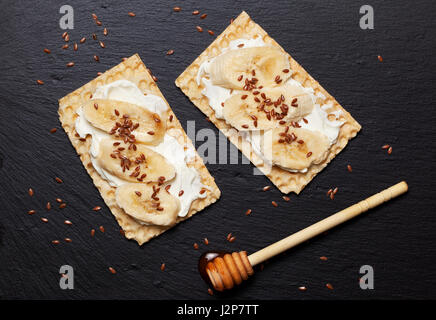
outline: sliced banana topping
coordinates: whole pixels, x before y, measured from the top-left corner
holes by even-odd
[[[286,169],[301,170],[307,168],[312,164],[317,164],[323,161],[327,156],[330,147],[330,143],[327,137],[323,134],[305,129],[286,126],[286,127],[275,128],[265,132],[262,142],[262,147],[265,158],[271,163]]]
[[[273,88],[268,88],[235,94],[225,101],[223,107],[223,116],[227,123],[240,131],[253,130],[267,130],[292,121],[296,122],[313,110],[313,103],[312,98],[299,87],[290,84],[286,84],[282,86]]]
[[[164,189],[155,184],[136,184],[125,184],[117,188],[116,193],[116,202],[126,213],[136,219],[148,224],[163,226],[169,226],[175,224],[178,214],[180,206],[179,200]]]
[[[259,47],[244,48],[236,50],[230,50],[216,57],[211,63],[208,70],[211,76],[212,84],[220,86],[229,89],[243,90],[248,90],[254,87],[262,86],[267,87],[271,87],[279,85],[285,82],[289,77],[290,64],[287,56],[278,47],[272,47],[265,46]]]
[[[111,174],[121,179],[131,182],[156,182],[160,184],[173,179],[175,176],[175,168],[167,161],[165,157],[141,144],[129,144],[111,139],[104,139],[100,141],[99,149],[99,153],[96,159],[98,165]]]
[[[85,117],[93,126],[127,142],[134,139],[139,142],[153,145],[157,145],[162,141],[165,134],[166,126],[166,122],[156,113],[154,113],[141,106],[125,102],[105,99],[94,99],[87,102],[83,107]]]

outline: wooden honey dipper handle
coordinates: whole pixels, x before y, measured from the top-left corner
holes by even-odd
[[[252,267],[281,253],[299,244],[367,211],[404,193],[408,190],[407,182],[403,181],[339,212],[277,242],[248,256],[245,251],[222,254],[207,263],[205,268],[209,280],[216,291],[222,291],[226,289],[230,289],[235,285],[239,284],[253,274]]]
[[[248,258],[252,266],[254,266],[303,242],[324,232],[369,210],[402,194],[408,190],[408,186],[406,182],[402,181],[374,195],[328,217],[312,225],[277,242],[269,246],[250,255]]]

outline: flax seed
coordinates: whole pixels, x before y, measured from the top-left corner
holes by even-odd
[[[67,33],[64,39],[65,42],[68,42],[69,40],[69,36]]]
[[[330,195],[333,191],[333,189],[329,189],[327,193],[327,196],[331,196]]]
[[[207,16],[207,14],[202,14],[200,17],[200,19],[205,19]]]
[[[208,294],[212,296],[213,296],[214,293],[212,289],[210,288],[208,288]]]
[[[176,6],[176,7],[173,8],[173,11],[176,12],[180,12],[181,10],[181,8]]]
[[[27,213],[30,215],[32,215],[36,213],[36,210],[29,210]]]
[[[274,201],[271,202],[274,207],[278,207],[278,204]]]
[[[384,145],[383,144],[382,149],[389,149],[390,147],[390,145],[388,144]]]
[[[52,52],[48,49],[46,47],[43,51],[48,54],[49,54]]]
[[[64,241],[68,243],[71,243],[72,241],[73,240],[69,238],[65,238]]]
[[[97,40],[97,36],[94,32],[92,35],[93,40]]]
[[[389,148],[387,152],[389,155],[392,154],[393,148],[392,150],[392,146],[390,147]]]
[[[52,128],[51,130],[50,128],[50,133],[52,133],[52,134],[56,132],[57,132],[57,128]]]
[[[105,231],[104,227],[102,226],[100,226],[99,229],[103,234]]]
[[[348,164],[347,166],[347,170],[351,173],[352,172],[352,168],[351,165]]]
[[[92,229],[90,235],[91,233],[92,238],[95,234],[95,229]]]
[[[199,26],[196,26],[197,31],[199,32],[203,32],[203,28]]]
[[[241,98],[243,100],[244,100],[249,96],[247,95],[242,95]]]
[[[183,195],[184,194],[184,190],[180,190],[180,192],[178,194],[179,197]]]
[[[95,55],[93,57],[96,62],[99,62],[100,61],[99,56]]]
[[[53,244],[57,245],[58,244],[61,242],[58,240],[53,240],[52,243]]]
[[[209,240],[206,238],[204,238],[204,243],[205,245],[209,245]]]
[[[105,48],[105,46],[104,42],[100,41],[99,40],[99,44],[101,48]]]
[[[170,115],[169,120],[171,123],[173,119],[173,115],[171,115]]]
[[[306,156],[308,158],[312,156],[312,152],[308,152]]]
[[[99,19],[98,18],[96,14],[94,13],[92,13],[92,18],[95,20]]]
[[[332,193],[335,195],[338,191],[338,187],[336,187],[333,191]]]
[[[76,64],[74,62],[70,62],[65,65],[68,67],[72,67]]]
[[[300,286],[298,289],[300,290],[298,291],[305,291],[308,289],[304,286]]]
[[[97,20],[95,20],[95,22],[97,26],[101,26],[102,25],[101,21]]]
[[[48,221],[48,219],[43,217],[42,216],[41,221],[47,223]]]
[[[320,260],[325,261],[329,260],[328,259],[327,257],[323,256],[322,257],[321,255]]]
[[[381,55],[378,55],[378,60],[381,62],[383,62],[383,59]]]
[[[79,42],[81,43],[79,44],[81,44],[85,43],[86,39],[84,36],[83,38],[81,38]]]
[[[106,36],[108,35],[108,30],[109,29],[105,28],[103,30],[103,35]]]
[[[55,181],[60,184],[63,183],[63,180],[58,177],[55,177]]]
[[[74,43],[74,47],[73,45],[74,51],[76,51],[78,50],[78,46],[77,43]]]
[[[290,199],[288,196],[283,196],[283,198],[282,196],[283,200],[287,202],[291,200]]]
[[[68,225],[72,225],[72,222],[70,220],[66,220],[65,219],[64,224]]]
[[[68,205],[65,203],[61,203],[59,206],[60,209],[62,209],[66,207]]]
[[[236,239],[235,235],[234,237],[233,235],[228,241],[231,243],[235,241]]]
[[[65,37],[66,37],[68,33],[66,31],[62,34],[62,38],[65,39]]]
[[[170,55],[174,54],[174,50],[171,49],[167,51],[166,55]]]
[[[199,245],[196,243],[194,243],[193,246],[194,249],[197,250],[199,249]]]
[[[101,208],[100,206],[95,206],[92,210],[94,211],[98,211],[102,209]]]
[[[229,233],[226,238],[227,241],[230,241],[228,240],[232,237],[232,233]]]
[[[42,85],[45,83],[41,80],[39,79],[36,81],[38,85]]]
[[[164,271],[166,266],[165,263],[162,263],[160,269],[162,271]]]
[[[246,216],[247,214],[247,216],[251,214],[252,213],[252,209],[247,209],[245,213]]]
[[[196,10],[192,12],[192,15],[198,15],[200,13],[199,10]]]
[[[29,188],[28,191],[29,196],[31,196],[31,198],[34,194],[34,192],[32,188]]]
[[[109,267],[108,269],[112,274],[116,274],[116,270],[112,267]]]
[[[215,35],[214,31],[210,30],[208,30],[209,35],[214,36]]]
[[[267,191],[271,189],[271,186],[265,186],[265,188],[264,186],[262,190],[264,191]]]
[[[60,198],[56,198],[56,202],[61,203],[64,201]]]
[[[131,17],[135,17],[137,15],[135,13],[131,12],[130,12],[127,14]]]
[[[333,284],[327,283],[326,286],[328,289],[333,290],[334,289],[332,285]]]

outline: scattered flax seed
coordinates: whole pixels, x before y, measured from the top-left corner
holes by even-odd
[[[334,195],[333,191],[331,194],[330,192],[330,199],[333,200],[334,200],[335,195]]]
[[[156,76],[152,75],[152,78],[154,82],[157,82],[158,80]]]
[[[31,196],[31,198],[34,194],[34,192],[32,188],[29,188],[28,191],[29,196]]]
[[[102,74],[102,72],[97,72],[97,76],[101,76]]]
[[[49,202],[47,202],[46,207],[47,210],[51,210],[51,203]]]
[[[203,28],[199,26],[196,26],[197,31],[199,32],[203,32]]]
[[[43,217],[42,216],[41,221],[47,223],[48,221],[48,219]]]
[[[55,177],[55,181],[60,184],[63,183],[63,180],[58,177]]]
[[[92,229],[90,235],[91,233],[92,238],[95,234],[95,229]]]
[[[65,219],[64,224],[68,225],[72,225],[72,222],[70,220],[66,220]]]
[[[98,211],[102,209],[101,208],[100,206],[95,206],[92,210],[94,211]]]
[[[209,241],[208,238],[204,238],[204,243],[205,245],[209,245]]]
[[[387,152],[389,155],[392,154],[393,148],[392,150],[392,146],[390,147],[389,148]]]
[[[199,249],[199,245],[196,243],[194,243],[193,246],[194,249],[197,250]]]
[[[73,45],[74,51],[76,51],[78,50],[78,46],[77,43],[74,43],[74,47]]]
[[[209,35],[214,36],[215,35],[214,31],[210,30],[208,30]]]
[[[383,144],[382,149],[389,149],[390,147],[390,145],[388,144],[384,145]]]
[[[291,200],[290,199],[288,196],[283,196],[283,198],[282,196],[283,200],[287,202]]]
[[[198,15],[200,13],[199,10],[196,10],[192,12],[192,15]]]
[[[234,237],[233,235],[228,241],[231,243],[235,241],[236,239],[235,235]]]
[[[125,236],[125,233],[123,229],[120,229],[119,231],[122,236]]]
[[[66,37],[68,33],[66,31],[62,34],[62,38],[65,39],[65,37]]]
[[[142,193],[139,191],[135,191],[135,194],[139,197],[141,197]]]
[[[68,205],[65,203],[61,203],[59,206],[60,209],[62,209],[66,207]]]
[[[73,241],[69,238],[65,238],[64,241],[68,243],[71,243]]]
[[[212,289],[210,288],[208,288],[208,294],[212,296],[213,296],[214,293]]]
[[[97,26],[101,26],[102,25],[101,21],[97,20],[95,20],[95,21],[97,25]]]
[[[72,67],[76,64],[74,62],[70,62],[65,65],[68,67]]]
[[[312,152],[308,152],[306,156],[308,158],[312,156]]]
[[[95,55],[93,56],[95,57],[93,57],[96,62],[99,62],[100,61],[99,56]]]
[[[171,115],[170,115],[169,120],[171,123],[173,119],[173,115]]]
[[[321,255],[320,260],[325,261],[329,260],[328,259],[327,257],[323,256],[322,257]]]
[[[262,190],[264,191],[267,191],[271,189],[271,186],[265,186],[265,188],[264,186]]]
[[[80,43],[82,44],[85,43],[86,39],[85,37],[84,37],[80,39]]]
[[[57,245],[58,244],[61,242],[58,240],[53,240],[52,243],[53,244]]]
[[[105,48],[105,46],[104,42],[100,41],[99,42],[101,48]]]
[[[338,187],[336,187],[333,191],[332,193],[335,195],[338,191]]]
[[[166,55],[170,55],[174,54],[174,50],[171,49],[167,51]]]
[[[36,213],[36,211],[34,210],[29,210],[27,213],[30,215],[32,215]]]
[[[130,17],[134,17],[137,15],[133,12],[128,12],[128,14]]]
[[[62,46],[62,50],[63,48],[64,50],[69,48],[69,46],[70,45],[66,44]]]
[[[283,69],[282,72],[285,73],[289,73],[290,70],[288,69]]]
[[[107,36],[109,32],[108,33],[107,28],[104,28],[103,31],[103,35],[106,36]]]
[[[383,62],[383,59],[381,55],[378,55],[378,60],[381,62]]]
[[[69,40],[69,35],[67,34],[64,39],[65,42],[68,42]]]
[[[176,12],[180,12],[181,10],[181,8],[177,6],[173,8],[173,11]]]
[[[298,289],[300,290],[298,291],[305,291],[308,289],[304,286],[300,286]]]
[[[274,207],[278,207],[278,204],[274,201],[271,202]]]
[[[56,202],[61,203],[64,201],[60,198],[56,198]]]
[[[166,270],[165,269],[165,263],[162,263],[160,269],[162,271]]]
[[[36,81],[38,85],[42,85],[45,83],[41,80],[39,79]]]
[[[333,290],[334,289],[332,285],[333,284],[327,283],[326,286],[328,289]]]
[[[347,166],[347,170],[351,173],[352,172],[352,168],[351,165],[348,164]]]
[[[44,51],[45,53],[50,54],[51,52],[49,49],[45,48]]]
[[[247,209],[245,213],[246,216],[247,214],[247,216],[251,214],[252,213],[252,209]]]
[[[52,134],[56,132],[57,132],[57,128],[53,128],[50,130],[50,134],[51,132]]]
[[[230,20],[230,24],[231,24],[235,21],[234,20],[232,17]]]
[[[202,19],[205,19],[207,16],[207,14],[203,14],[199,17]]]
[[[97,36],[94,32],[92,35],[93,40],[97,40]]]
[[[327,196],[331,196],[330,195],[333,191],[333,189],[329,189],[327,192]]]
[[[229,233],[226,238],[227,241],[229,241],[232,236],[232,233]]]
[[[183,195],[184,194],[184,190],[180,190],[180,192],[178,194],[179,197]]]
[[[100,226],[99,229],[103,234],[105,231],[104,227],[102,226]]]
[[[98,18],[96,14],[94,13],[92,13],[92,18],[95,20],[99,19]]]
[[[116,273],[116,270],[112,267],[110,267],[108,268],[111,273],[114,274]]]

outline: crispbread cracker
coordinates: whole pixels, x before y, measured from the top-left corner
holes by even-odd
[[[356,136],[361,127],[357,121],[315,80],[273,39],[258,25],[250,18],[246,12],[242,12],[212,43],[175,81],[176,84],[189,98],[229,139],[234,144],[239,148],[244,155],[276,185],[281,192],[285,193],[294,192],[298,194],[313,178],[319,172],[346,146],[349,140]],[[208,98],[202,95],[203,85],[198,86],[196,80],[197,74],[200,66],[203,62],[220,54],[224,49],[228,47],[231,41],[242,38],[252,38],[260,35],[266,44],[277,46],[288,55],[292,71],[292,78],[298,81],[305,87],[312,87],[316,96],[324,95],[326,98],[317,98],[317,104],[331,103],[334,110],[341,110],[346,123],[341,127],[337,141],[331,148],[328,156],[324,161],[319,164],[312,164],[306,173],[292,173],[276,166],[271,167],[264,164],[260,157],[254,152],[250,143],[240,137],[236,131],[222,119],[217,119],[212,108],[208,105]]]
[[[102,197],[123,230],[127,238],[136,240],[140,245],[169,229],[169,227],[149,226],[141,224],[127,214],[116,204],[115,197],[115,188],[110,186],[108,182],[100,177],[92,165],[89,152],[92,137],[88,136],[85,142],[75,135],[75,121],[77,117],[76,110],[86,101],[90,99],[98,86],[104,85],[118,80],[125,79],[134,83],[144,92],[150,93],[161,97],[165,102],[169,106],[138,54],[134,55],[78,89],[59,100],[59,115],[62,126],[68,135],[69,139],[79,155],[82,162],[100,193]],[[188,213],[185,217],[178,217],[177,223],[181,222],[207,206],[217,201],[220,196],[220,192],[214,180],[203,163],[202,159],[196,154],[194,161],[188,164],[189,167],[195,167],[201,176],[201,181],[208,189],[206,198],[201,198],[194,200]],[[188,147],[194,148],[191,141],[187,136],[172,110],[169,108],[168,115],[173,117],[172,121],[167,120],[167,133],[173,135],[183,145],[187,144]]]

